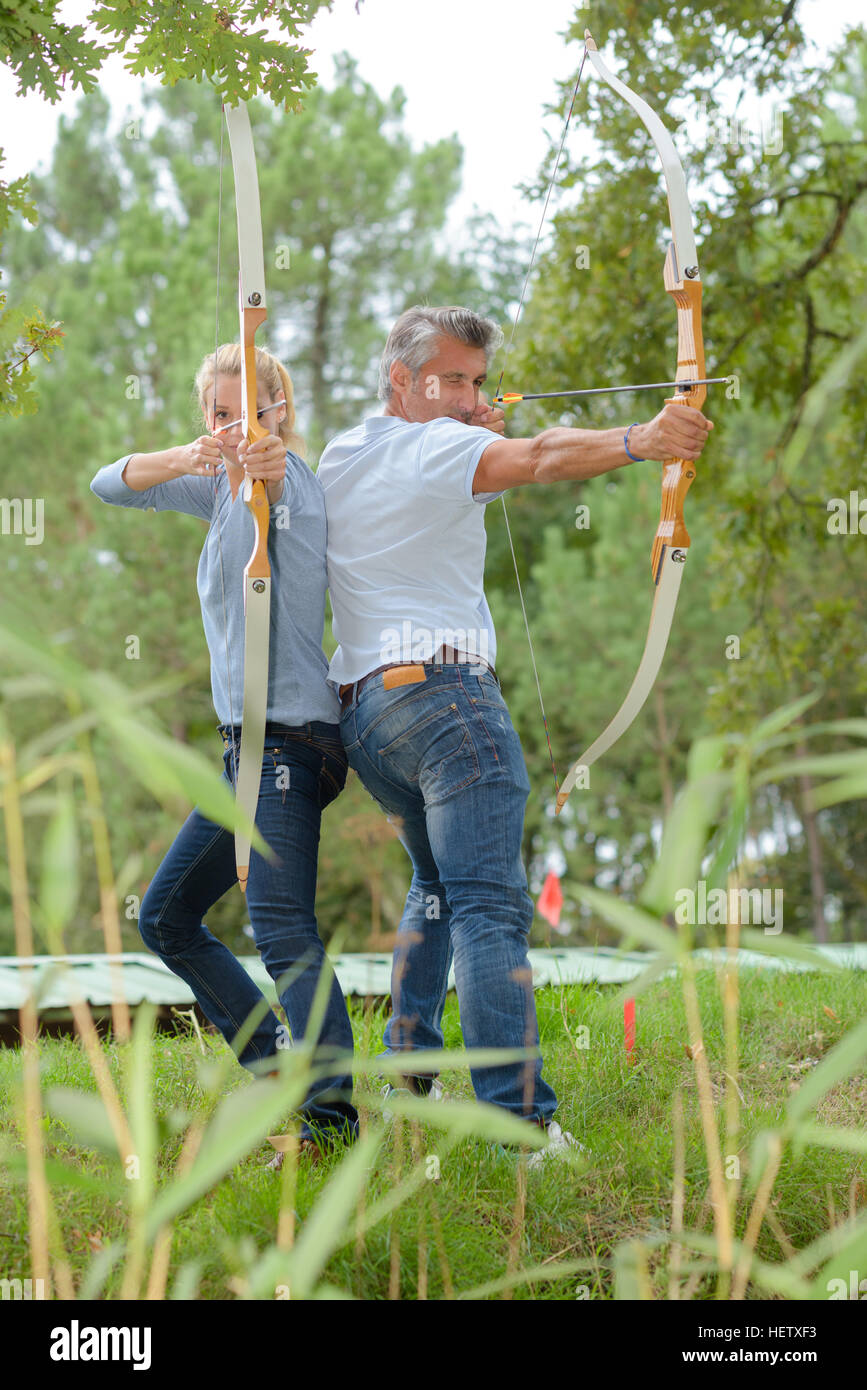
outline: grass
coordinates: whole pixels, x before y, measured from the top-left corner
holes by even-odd
[[[653,1245],[653,1235],[672,1230],[673,1201],[681,1192],[684,1228],[711,1235],[713,1223],[694,1064],[684,1045],[687,1031],[679,982],[663,980],[638,999],[636,1063],[624,1059],[622,1015],[611,990],[593,985],[542,989],[536,995],[546,1077],[559,1096],[558,1121],[593,1151],[583,1165],[551,1164],[532,1172],[478,1138],[449,1139],[429,1124],[399,1118],[390,1128],[366,1178],[347,1237],[333,1251],[322,1273],[327,1285],[361,1299],[443,1299],[465,1296],[559,1299],[614,1297],[614,1252],[628,1240],[647,1241],[647,1276],[652,1297],[671,1297],[670,1247]],[[787,1103],[812,1068],[867,1012],[867,975],[743,972],[739,979],[738,1077],[725,1076],[724,1020],[718,978],[708,969],[698,975],[698,992],[719,1133],[735,1079],[740,1099],[737,1145],[723,1156],[727,1183],[747,1189],[755,1139],[784,1120]],[[264,1167],[274,1151],[262,1143],[173,1221],[167,1295],[212,1300],[284,1296],[281,1284],[262,1285],[263,1252],[301,1238],[324,1186],[339,1175],[340,1155],[316,1167],[299,1162],[289,1229],[281,1177]],[[128,1234],[130,1189],[117,1155],[86,1146],[67,1123],[46,1113],[41,1117],[49,1185],[73,1286],[80,1294],[101,1250]],[[867,1176],[861,1155],[809,1145],[786,1149],[755,1249],[760,1259],[775,1265],[867,1208]],[[202,1084],[202,1070],[229,1052],[219,1035],[155,1036],[150,1046],[158,1126],[157,1185],[172,1179],[190,1119],[205,1121],[223,1098]],[[6,1168],[0,1190],[0,1277],[29,1277],[28,1206],[20,1099],[21,1054],[0,1049],[0,1136]],[[96,1090],[89,1062],[76,1039],[45,1040],[39,1042],[41,1086]],[[825,1092],[815,1113],[818,1123],[863,1131],[867,1112],[867,1068]],[[386,1014],[352,1003],[353,1026],[358,1053],[378,1053]],[[694,1254],[682,1252],[679,1297],[713,1298],[716,1280]],[[364,1125],[379,1126],[378,1079],[361,1075],[355,1093]],[[126,1105],[129,1045],[102,1044],[109,1069]],[[392,1211],[376,1212],[414,1167],[423,1175],[416,1191]],[[449,1098],[472,1100],[468,1073],[455,1069],[441,1077]],[[450,995],[444,1021],[446,1049],[462,1046],[456,1001]],[[677,1096],[682,1097],[682,1187],[677,1181]],[[230,1091],[257,1084],[235,1063],[228,1073]],[[108,1275],[101,1296],[117,1298],[124,1274],[121,1266]],[[751,1199],[738,1204],[734,1235],[742,1237]],[[751,1281],[746,1298],[772,1296]]]

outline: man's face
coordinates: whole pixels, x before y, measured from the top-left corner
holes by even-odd
[[[392,365],[391,379],[394,390],[386,412],[416,423],[447,417],[466,423],[470,422],[478,403],[479,392],[486,379],[486,358],[483,349],[468,346],[448,337],[442,336],[438,339],[437,350],[413,380],[410,370],[399,361]]]

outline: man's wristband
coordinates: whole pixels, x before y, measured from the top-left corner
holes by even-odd
[[[636,427],[639,422],[634,422],[627,430],[624,436],[624,444],[625,450],[628,456],[632,461],[640,462],[646,460],[642,458],[638,458],[631,453],[628,446],[628,440],[631,429]]]

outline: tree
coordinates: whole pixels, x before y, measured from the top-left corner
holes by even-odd
[[[302,95],[314,84],[308,66],[309,50],[266,36],[265,30],[246,32],[246,26],[259,22],[264,16],[293,39],[330,0],[289,0],[277,7],[254,0],[181,8],[171,0],[152,0],[145,8],[133,0],[94,5],[90,20],[110,41],[107,46],[87,37],[85,25],[69,25],[59,18],[60,0],[27,0],[0,13],[0,60],[17,76],[19,95],[35,89],[54,102],[67,85],[91,94],[98,88],[98,72],[111,53],[126,53],[133,74],[157,73],[170,86],[183,78],[212,83],[223,100],[231,103],[262,93],[287,109],[299,109]],[[49,361],[63,336],[59,322],[47,320],[39,307],[7,309],[5,293],[0,292],[0,415],[31,413],[35,407],[31,359],[37,354]],[[8,184],[0,179],[0,243],[13,215],[33,223],[36,209],[28,197],[26,178]]]

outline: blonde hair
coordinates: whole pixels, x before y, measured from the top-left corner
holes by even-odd
[[[280,361],[264,349],[255,347],[255,360],[257,385],[261,386],[272,400],[282,392],[285,396],[286,417],[276,425],[269,423],[269,431],[277,434],[289,450],[303,457],[305,448],[304,440],[295,430],[294,390],[290,376]],[[212,403],[214,382],[218,376],[241,377],[241,348],[238,342],[222,345],[204,359],[195,377],[194,391],[206,421],[210,421],[209,409]]]

